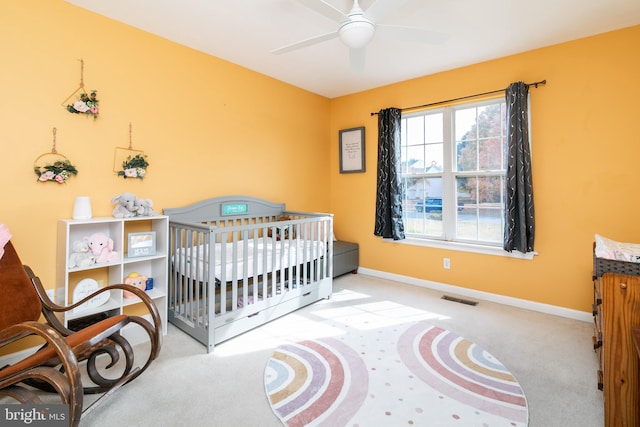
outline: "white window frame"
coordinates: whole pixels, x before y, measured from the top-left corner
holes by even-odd
[[[442,176],[442,224],[443,228],[442,237],[431,237],[407,233],[405,228],[406,239],[393,241],[394,243],[405,244],[476,253],[524,259],[533,259],[534,253],[507,252],[502,247],[502,242],[497,243],[470,241],[455,238],[457,206],[455,181],[458,176],[465,175],[463,171],[454,171],[455,159],[455,141],[453,117],[456,110],[461,108],[476,107],[493,104],[497,102],[505,103],[504,98],[495,98],[474,101],[403,114],[402,119],[440,112],[443,112],[443,172],[432,176]],[[502,171],[478,172],[470,172],[469,175],[476,176],[506,176],[506,170]],[[405,220],[407,212],[402,212]]]

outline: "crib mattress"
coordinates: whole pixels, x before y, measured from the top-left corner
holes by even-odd
[[[215,244],[215,251],[213,255],[215,272],[215,278],[223,282],[253,277],[315,260],[324,255],[326,250],[326,243],[316,240],[294,239],[284,239],[280,240],[269,237],[221,244]],[[178,248],[172,259],[174,269],[180,274],[192,280],[204,281],[208,279],[210,271],[209,262],[209,245],[197,245],[189,247]]]

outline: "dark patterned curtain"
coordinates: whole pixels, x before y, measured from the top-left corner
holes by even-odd
[[[534,247],[535,226],[530,147],[528,133],[528,117],[527,108],[528,86],[522,82],[517,82],[511,84],[506,90],[507,160],[505,215],[504,249],[509,252],[516,250],[523,253],[532,252]]]
[[[377,176],[376,211],[374,235],[397,240],[405,239],[402,215],[402,188],[400,180],[400,136],[401,110],[396,108],[389,108],[380,111],[378,115],[379,134],[378,153]]]

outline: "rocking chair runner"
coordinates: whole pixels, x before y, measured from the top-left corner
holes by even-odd
[[[67,307],[58,306],[49,299],[39,279],[28,266],[23,266],[10,241],[5,247],[5,254],[0,260],[0,349],[29,336],[38,336],[46,342],[34,353],[13,364],[0,368],[0,397],[7,396],[22,403],[42,404],[35,389],[58,393],[62,403],[69,405],[70,425],[77,426],[84,415],[120,387],[139,376],[159,354],[161,343],[161,325],[160,316],[156,306],[146,293],[130,285],[120,284],[104,287],[80,301]],[[146,306],[152,318],[152,323],[139,316],[116,315],[90,325],[78,331],[69,330],[60,322],[55,313],[71,310],[106,290],[126,290],[136,295]],[[130,324],[137,324],[148,334],[151,344],[148,357],[142,366],[134,366],[134,349],[121,333],[123,327]],[[83,397],[85,393],[105,393],[88,408],[83,409]],[[109,369],[115,367],[122,354],[125,358],[118,369],[116,378],[107,378],[100,371],[110,373]],[[85,364],[87,375],[93,384],[84,384],[79,364]],[[109,362],[103,369],[96,362],[100,355],[110,357]],[[47,324],[38,322],[41,312]]]

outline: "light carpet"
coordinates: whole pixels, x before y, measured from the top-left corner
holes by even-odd
[[[526,426],[528,422],[528,410],[525,394],[514,376],[492,355],[474,343],[451,332],[424,321],[420,321],[367,330],[351,328],[341,335],[280,345],[268,361],[264,373],[265,389],[274,412],[286,426],[342,426],[361,427],[377,425],[394,426],[410,425],[425,426]]]

